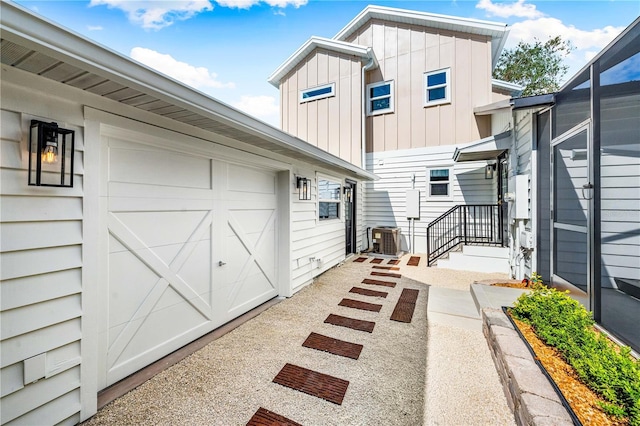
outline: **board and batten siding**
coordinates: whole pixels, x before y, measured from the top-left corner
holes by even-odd
[[[70,103],[61,102],[3,81],[2,85],[3,103],[1,112],[0,141],[0,219],[1,223],[0,242],[0,321],[1,325],[0,346],[0,424],[77,424],[80,420],[81,399],[80,389],[83,241],[83,135],[81,110]],[[57,122],[62,127],[75,130],[75,163],[74,188],[52,188],[28,186],[27,181],[28,158],[26,153],[31,119]],[[32,383],[24,383],[24,360],[45,353],[44,378]]]
[[[316,49],[305,58],[297,67],[284,77],[280,85],[281,101],[281,129],[309,143],[358,166],[361,166],[361,120],[362,116],[361,101],[361,66],[360,58],[328,51],[323,49]],[[335,82],[335,96],[300,103],[300,91]]]
[[[367,155],[367,169],[379,176],[381,180],[365,183],[364,221],[366,227],[372,228],[383,226],[400,227],[402,236],[401,241],[402,250],[409,251],[409,221],[406,217],[406,191],[412,188],[412,177],[415,176],[415,189],[420,190],[420,219],[415,221],[415,246],[412,251],[416,253],[426,253],[426,231],[428,224],[454,206],[462,204],[494,204],[496,200],[496,178],[490,180],[484,179],[484,168],[487,162],[472,162],[454,163],[452,159],[456,146],[423,148],[375,153]],[[427,197],[427,168],[452,168],[451,183],[454,196],[450,199],[434,199]]]
[[[472,108],[492,103],[491,64],[491,45],[488,37],[384,21],[373,19],[346,40],[355,44],[372,47],[379,62],[379,68],[367,72],[367,84],[383,81],[393,80],[395,88],[395,112],[367,117],[367,152],[378,152],[467,143],[490,135],[490,118],[486,116],[475,117]],[[424,73],[450,67],[451,89],[451,103],[425,107]]]

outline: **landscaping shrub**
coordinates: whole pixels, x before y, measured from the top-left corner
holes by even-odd
[[[569,364],[574,368],[582,381],[607,401],[601,406],[607,414],[628,417],[630,426],[640,426],[640,361],[630,356],[630,347],[619,347],[593,328],[594,322],[591,315],[580,303],[568,296],[568,292],[564,292],[542,286],[536,286],[533,291],[522,295],[510,311],[511,315],[531,325],[540,339],[550,346],[555,347]]]

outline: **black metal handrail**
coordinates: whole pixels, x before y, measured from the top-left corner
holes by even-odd
[[[457,205],[452,208],[430,223],[427,228],[427,240],[428,266],[445,254],[461,244],[470,245],[498,245],[503,246],[503,221],[500,205]]]

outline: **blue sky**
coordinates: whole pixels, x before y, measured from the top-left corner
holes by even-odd
[[[32,1],[18,0],[16,2],[53,21],[124,55],[129,56],[220,100],[274,125],[278,125],[278,90],[265,81],[269,75],[311,36],[332,37],[369,4],[394,7],[505,23],[510,25],[511,31],[506,47],[514,47],[519,40],[532,41],[534,37],[544,40],[559,34],[577,48],[566,61],[571,68],[566,77],[572,76],[640,14],[640,0],[568,1],[528,0],[508,1],[488,0],[385,1],[335,0],[164,0],[158,1],[102,0]]]

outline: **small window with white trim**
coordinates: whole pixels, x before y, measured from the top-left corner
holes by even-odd
[[[452,168],[427,168],[427,198],[436,199],[448,199],[452,198],[451,176]]]
[[[382,82],[374,83],[367,85],[367,115],[374,115],[394,112],[394,81],[384,81]]]
[[[331,83],[323,85],[312,88],[306,89],[300,91],[300,103],[312,101],[324,98],[335,96],[335,83]]]
[[[318,218],[322,220],[339,219],[340,201],[341,183],[327,178],[318,178]]]
[[[450,68],[443,69],[424,73],[425,95],[425,106],[429,106],[447,103],[450,102],[451,89],[450,72]]]

